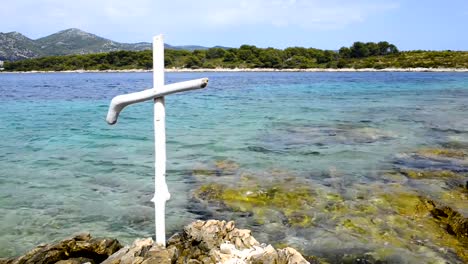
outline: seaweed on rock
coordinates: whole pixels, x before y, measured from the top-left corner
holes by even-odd
[[[225,185],[214,183],[203,185],[193,193],[197,199],[211,203],[221,204],[230,210],[244,212],[249,212],[253,214],[255,219],[261,223],[265,223],[265,218],[269,216],[269,210],[272,209],[279,211],[285,217],[287,224],[292,226],[307,227],[313,225],[313,215],[310,214],[310,209],[315,200],[312,188],[305,186],[290,187],[279,185],[275,186],[263,187],[254,184],[249,186],[237,187],[230,187]]]

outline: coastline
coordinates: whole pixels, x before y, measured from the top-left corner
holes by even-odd
[[[343,68],[339,69],[333,68],[319,68],[297,69],[285,69],[263,68],[236,68],[232,69],[228,68],[216,68],[212,69],[206,68],[195,69],[183,68],[167,68],[164,72],[468,72],[468,68],[386,68],[382,69],[366,68],[357,69],[351,68]],[[0,73],[19,73],[17,74],[26,73],[128,73],[151,72],[153,70],[135,69],[127,69],[125,70],[80,70],[58,71],[17,71],[13,72],[7,71],[0,71]]]

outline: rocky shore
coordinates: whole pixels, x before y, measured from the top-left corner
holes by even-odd
[[[81,234],[54,244],[40,245],[20,257],[8,259],[0,259],[0,264],[31,264],[35,263],[42,264],[56,263],[63,264],[82,264],[87,263],[120,264],[193,263],[233,263],[261,263],[294,264],[310,263],[295,249],[288,247],[281,249],[275,249],[270,245],[259,243],[251,234],[250,230],[236,228],[234,222],[212,220],[194,222],[185,227],[183,231],[174,235],[168,239],[166,247],[157,246],[151,238],[135,240],[132,245],[122,246],[117,239],[103,238],[94,238],[89,234]],[[308,257],[314,262],[319,262],[314,257]]]

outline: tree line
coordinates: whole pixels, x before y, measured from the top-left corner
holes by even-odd
[[[212,48],[205,50],[196,50],[192,51],[165,49],[165,68],[188,68],[192,69],[205,68],[264,68],[287,69],[326,68],[383,68],[394,67],[398,68],[419,67],[468,67],[468,52],[436,51],[422,51],[400,52],[396,46],[383,40],[377,43],[371,42],[356,42],[349,47],[342,47],[337,51],[298,47],[290,47],[283,50],[272,48],[261,48],[251,45],[243,45],[238,48]],[[145,51],[118,51],[106,53],[79,55],[57,56],[46,57],[13,62],[6,62],[4,66],[6,71],[33,71],[98,70],[152,69],[152,50]]]

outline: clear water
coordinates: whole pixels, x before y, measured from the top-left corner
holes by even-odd
[[[268,177],[270,172],[279,170],[299,178],[309,179],[324,186],[330,186],[330,174],[338,175],[340,189],[351,188],[355,183],[366,184],[381,181],[381,172],[392,168],[399,154],[452,141],[468,142],[468,74],[464,73],[167,73],[167,83],[209,76],[210,83],[207,89],[166,97],[168,170],[167,178],[172,197],[167,206],[167,231],[172,234],[191,221],[213,216],[192,208],[191,193],[198,185],[191,175],[194,168],[211,168],[216,161],[228,159],[237,163],[240,171]],[[153,194],[153,145],[152,102],[125,108],[116,126],[108,126],[105,121],[108,105],[112,96],[151,87],[152,73],[71,73],[67,74],[0,74],[0,257],[18,255],[39,243],[61,239],[77,232],[88,231],[97,236],[112,236],[129,244],[134,238],[154,235],[153,205],[150,201]],[[313,233],[291,231],[286,236],[291,243],[302,243],[312,254],[321,247],[311,240],[319,235],[331,238],[335,236],[320,225]],[[250,225],[239,217],[242,227],[253,229],[257,239],[276,239],[265,227]],[[346,246],[337,242],[336,247]]]

